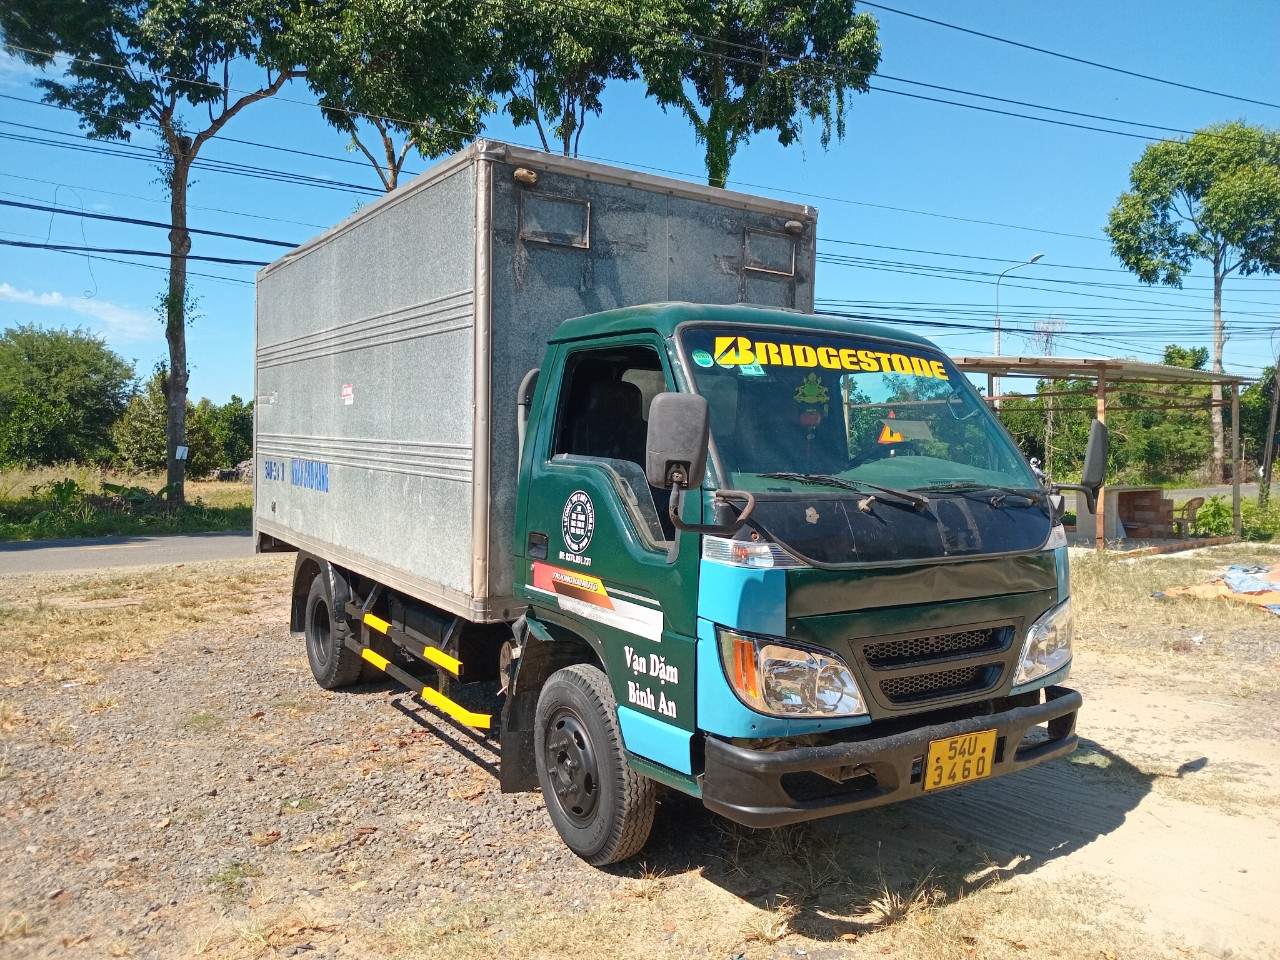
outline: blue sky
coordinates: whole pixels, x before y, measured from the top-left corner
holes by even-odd
[[[1100,230],[1146,141],[916,99],[903,92],[1156,136],[1156,131],[1041,111],[911,85],[904,80],[1187,131],[1234,118],[1280,130],[1280,110],[1124,76],[868,7],[880,20],[883,57],[875,91],[851,100],[846,138],[823,152],[815,129],[788,149],[766,134],[739,148],[729,186],[819,208],[819,254],[847,260],[818,264],[818,303],[906,322],[956,355],[991,354],[996,274],[1041,252],[1043,260],[1008,273],[1000,286],[1005,354],[1040,352],[1013,332],[1050,319],[1061,324],[1053,349],[1058,356],[1124,356],[1157,361],[1164,344],[1210,345],[1211,278],[1199,268],[1180,290],[1142,285],[1121,269]],[[961,5],[892,0],[890,7],[1100,63],[1237,96],[1280,104],[1280,4],[1267,0],[1207,4],[1172,0],[1046,3],[981,0]],[[163,260],[116,256],[120,262],[0,245],[0,325],[78,326],[98,333],[144,375],[167,354],[155,305],[164,285]],[[49,204],[148,220],[166,220],[167,208],[154,163],[10,139],[15,136],[74,143],[78,128],[75,114],[36,104],[31,69],[0,55],[0,200]],[[300,242],[353,212],[365,194],[198,171],[189,197],[192,227]],[[226,137],[307,151],[329,159],[299,156],[226,139],[213,141],[200,156],[375,187],[376,176],[320,118],[305,89],[297,86],[246,110],[225,128]],[[252,395],[253,267],[191,263],[198,315],[188,332],[192,399]],[[608,89],[603,116],[590,119],[579,144],[583,157],[702,180],[702,155],[687,124],[645,99],[638,83]],[[1229,279],[1227,372],[1256,377],[1280,343],[1280,276]],[[165,251],[165,231],[0,206],[0,239]],[[197,236],[193,254],[271,260],[280,249]],[[534,147],[537,135],[493,116],[485,135]],[[154,141],[142,130],[132,142],[146,148]],[[975,327],[919,327],[922,320]]]

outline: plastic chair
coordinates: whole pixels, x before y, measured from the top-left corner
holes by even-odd
[[[1189,500],[1173,512],[1172,523],[1172,531],[1175,536],[1187,537],[1196,533],[1196,515],[1198,510],[1205,502],[1204,497],[1196,497]]]

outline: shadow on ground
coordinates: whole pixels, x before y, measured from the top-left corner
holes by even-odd
[[[637,860],[608,869],[619,877],[639,878],[695,872],[742,900],[768,910],[784,902],[795,912],[789,928],[816,940],[836,941],[851,930],[850,918],[876,899],[925,893],[938,903],[956,900],[997,879],[1031,872],[1116,830],[1151,790],[1154,779],[1102,744],[1083,738],[1075,754],[1007,777],[894,805],[767,831],[742,827],[708,812],[698,800],[671,791],[663,794],[650,842]],[[496,737],[485,737],[442,717],[407,694],[393,699],[396,709],[496,779],[499,761]],[[491,709],[493,690],[456,692],[470,709]],[[364,684],[356,690],[384,693],[399,687],[392,683]],[[1176,774],[1194,777],[1208,761],[1192,761]]]
[[[873,900],[923,894],[937,903],[956,900],[997,879],[1032,871],[1117,829],[1150,791],[1153,778],[1099,743],[1082,739],[1076,754],[1012,776],[894,805],[773,830],[751,830],[711,815],[693,798],[669,796],[662,805],[642,866],[622,865],[623,875],[694,870],[735,896],[764,908],[776,907],[783,897],[796,912],[789,928],[814,939],[834,941],[850,931],[849,915],[861,913]]]

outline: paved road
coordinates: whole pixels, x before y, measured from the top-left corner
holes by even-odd
[[[1207,498],[1214,495],[1218,495],[1229,501],[1232,495],[1232,486],[1228,484],[1213,486],[1172,490],[1166,490],[1164,496],[1180,502],[1196,497],[1202,497]],[[1242,498],[1256,497],[1258,492],[1258,483],[1241,483],[1241,494]],[[1280,491],[1280,487],[1273,482],[1273,491]]]
[[[239,558],[253,555],[253,538],[249,530],[185,535],[149,536],[116,536],[87,539],[30,541],[0,543],[0,575],[158,565]]]

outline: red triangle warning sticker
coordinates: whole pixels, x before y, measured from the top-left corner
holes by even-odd
[[[895,418],[896,416],[895,412],[891,409],[888,414],[889,419],[890,418]]]
[[[893,431],[888,424],[884,424],[878,440],[878,444],[887,444],[903,442],[904,438],[900,432]]]

